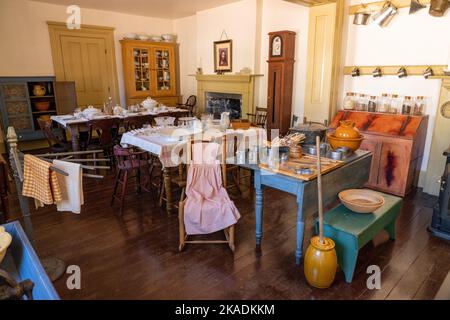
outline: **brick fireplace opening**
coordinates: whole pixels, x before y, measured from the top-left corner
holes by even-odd
[[[225,93],[211,92],[206,92],[206,113],[213,115],[215,119],[220,119],[221,113],[224,112],[230,112],[230,119],[241,119],[242,115],[242,94]]]
[[[254,108],[254,83],[255,78],[263,75],[251,74],[227,74],[223,75],[209,74],[197,74],[195,77],[197,81],[197,111],[198,115],[205,113],[212,113],[215,117],[219,117],[221,112],[226,111],[230,111],[230,118],[234,119],[247,118],[247,113],[252,113]]]

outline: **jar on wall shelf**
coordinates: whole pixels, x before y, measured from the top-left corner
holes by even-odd
[[[378,104],[378,109],[377,111],[381,113],[387,113],[390,111],[391,105],[391,100],[390,96],[386,93],[383,93]]]
[[[421,115],[425,114],[425,112],[426,102],[423,96],[418,96],[415,98],[413,110],[413,115]]]
[[[406,115],[410,115],[412,112],[413,106],[413,102],[411,98],[411,96],[405,96],[404,101],[403,99],[402,110],[402,114]]]
[[[389,113],[393,114],[397,114],[401,112],[402,108],[403,100],[398,94],[393,94],[392,96],[390,109],[389,112]]]
[[[359,111],[367,111],[368,109],[368,100],[367,95],[363,94],[360,94],[358,99],[358,103],[356,105],[356,110]]]
[[[375,96],[370,96],[368,100],[368,111],[371,112],[376,112],[377,110],[377,97]]]
[[[347,93],[344,99],[343,104],[343,109],[346,110],[354,110],[355,108],[354,93],[352,92],[347,92]]]

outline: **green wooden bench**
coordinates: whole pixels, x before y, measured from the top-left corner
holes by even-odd
[[[324,216],[324,235],[334,240],[339,264],[345,275],[345,282],[351,283],[356,265],[359,249],[370,241],[383,229],[388,232],[390,239],[395,239],[395,228],[397,215],[399,214],[402,203],[402,199],[398,197],[382,193],[385,199],[385,204],[379,209],[372,213],[366,214],[355,213],[341,204],[328,212]],[[316,220],[316,232],[318,232],[318,220]]]

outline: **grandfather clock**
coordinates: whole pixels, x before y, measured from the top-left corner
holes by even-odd
[[[285,135],[289,130],[291,123],[292,93],[293,87],[293,73],[295,53],[295,39],[296,33],[291,31],[279,31],[269,33],[269,48],[268,71],[268,86],[267,109],[267,119],[268,137],[270,138],[270,129],[279,129],[281,135]]]

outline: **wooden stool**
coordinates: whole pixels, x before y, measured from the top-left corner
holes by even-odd
[[[355,213],[341,204],[328,212],[324,216],[324,236],[331,238],[335,242],[338,262],[345,275],[345,281],[351,284],[356,264],[359,250],[376,236],[383,229],[387,231],[390,239],[395,239],[395,229],[396,219],[400,211],[402,203],[402,199],[398,197],[381,193],[385,199],[385,205],[379,209],[372,213],[366,214]],[[318,220],[316,220],[315,228],[317,233],[318,227]]]

